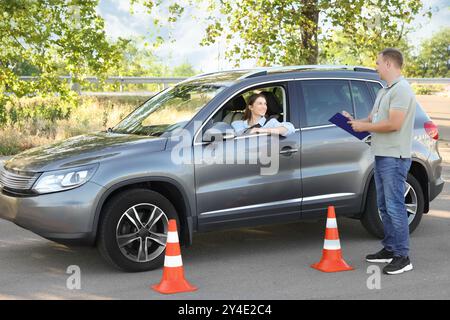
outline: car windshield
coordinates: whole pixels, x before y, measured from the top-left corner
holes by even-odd
[[[177,129],[183,128],[195,115],[202,108],[221,91],[226,87],[208,84],[179,84],[156,95],[131,113],[111,130],[113,133],[133,134],[155,136],[161,136],[162,134],[172,132]]]

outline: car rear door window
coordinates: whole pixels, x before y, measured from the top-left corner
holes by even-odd
[[[359,119],[366,118],[372,110],[373,104],[372,98],[368,88],[365,82],[361,81],[352,81],[351,83],[352,93],[355,105],[355,118]]]
[[[382,87],[380,83],[376,82],[367,82],[367,84],[372,93],[374,98],[377,96],[378,92]]]
[[[349,82],[345,80],[306,80],[302,82],[302,91],[304,99],[306,120],[306,127],[325,125],[330,124],[329,120],[335,113],[345,110],[353,114],[353,106],[350,91]]]

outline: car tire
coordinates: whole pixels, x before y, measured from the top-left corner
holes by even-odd
[[[156,192],[145,189],[131,189],[120,193],[111,198],[103,208],[99,229],[97,247],[104,259],[118,269],[129,272],[142,272],[159,268],[164,264],[165,246],[167,239],[168,219],[176,219],[177,227],[179,232],[179,224],[178,215],[174,207],[168,199]],[[160,218],[153,223],[159,216]],[[152,239],[156,238],[159,242]]]
[[[384,237],[384,231],[382,221],[378,211],[375,182],[373,180],[369,187],[367,198],[366,209],[361,219],[361,222],[364,227],[369,233],[378,238],[383,239]],[[416,212],[409,222],[409,230],[411,234],[416,229],[420,222],[424,211],[424,197],[422,188],[420,184],[412,174],[408,174],[407,178],[407,182],[411,187],[412,189],[405,199],[406,203],[416,197]]]

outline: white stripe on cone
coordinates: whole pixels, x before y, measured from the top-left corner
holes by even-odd
[[[164,264],[165,267],[179,267],[183,266],[182,261],[181,255],[177,256],[167,256],[166,254]]]
[[[339,240],[329,240],[325,239],[324,244],[324,249],[331,250],[339,250],[341,249],[340,242]]]
[[[168,232],[167,243],[179,243],[178,233],[176,232],[170,231]]]
[[[326,228],[337,228],[337,222],[336,218],[329,218],[327,219]]]

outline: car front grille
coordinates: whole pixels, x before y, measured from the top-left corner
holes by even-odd
[[[0,187],[6,190],[10,190],[14,191],[15,190],[19,191],[24,190],[30,190],[33,185],[41,173],[20,172],[14,171],[7,169],[0,165]]]

